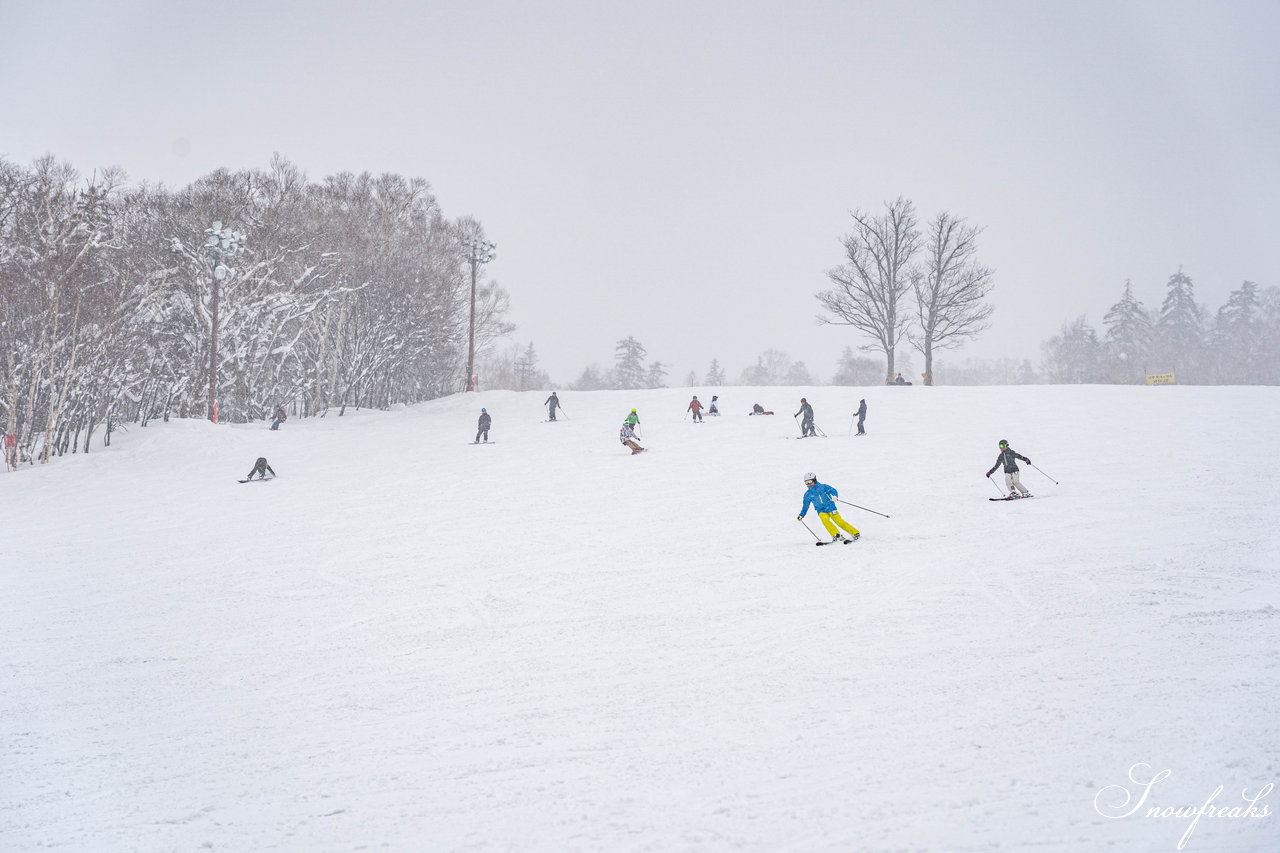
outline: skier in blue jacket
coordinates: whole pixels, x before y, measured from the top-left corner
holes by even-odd
[[[838,496],[838,491],[832,486],[818,482],[814,473],[806,473],[803,478],[807,487],[801,511],[797,518],[802,522],[811,504],[813,506],[824,526],[832,536],[832,542],[855,542],[860,536],[860,532],[841,517],[834,503],[834,498]],[[850,537],[842,537],[838,528],[842,528],[853,535]]]

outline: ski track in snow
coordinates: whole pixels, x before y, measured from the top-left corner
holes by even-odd
[[[1174,851],[1188,821],[1101,817],[1092,800],[1139,761],[1174,771],[1151,802],[1198,806],[1219,783],[1226,799],[1280,778],[1280,600],[1274,443],[1280,395],[1274,388],[1061,387],[720,389],[724,414],[693,429],[681,421],[689,390],[566,393],[573,420],[545,424],[544,392],[464,394],[408,408],[290,421],[282,428],[180,421],[117,433],[111,447],[0,477],[1,675],[0,850],[233,850]],[[818,549],[796,521],[806,470],[889,519],[840,506],[864,537],[853,545]],[[1275,850],[1280,815],[1258,820],[1201,820],[1186,850]],[[1035,501],[992,503],[984,481],[1002,437],[1062,482],[1022,466]],[[862,395],[870,405],[864,441],[778,441],[797,427],[787,416],[803,394],[835,440]],[[638,407],[647,454],[631,457],[615,438],[623,415]],[[237,483],[260,454],[280,473],[270,488]],[[468,447],[481,405],[494,414],[493,447]],[[745,417],[757,400],[779,416]]]

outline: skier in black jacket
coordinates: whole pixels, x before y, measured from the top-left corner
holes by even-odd
[[[1020,481],[1019,468],[1015,460],[1021,460],[1031,465],[1031,460],[1019,454],[1011,448],[1006,440],[1000,440],[999,444],[1000,452],[994,465],[986,474],[988,478],[1003,464],[1004,468],[1006,487],[1012,497],[1031,497],[1030,493]]]
[[[553,391],[549,397],[544,401],[544,405],[548,406],[549,410],[549,421],[557,421],[556,413],[557,409],[560,405],[560,402],[557,393]]]
[[[481,436],[486,444],[489,440],[488,435],[491,424],[491,417],[487,412],[487,408],[482,408],[478,421],[478,431],[474,443],[481,443]]]
[[[801,423],[802,437],[816,436],[813,409],[806,399],[802,397],[800,401],[801,405],[800,409],[792,418],[803,415]]]
[[[867,412],[867,406],[865,399],[861,399],[859,407],[856,414],[857,418],[857,424],[858,430],[857,435],[865,435],[864,423]]]

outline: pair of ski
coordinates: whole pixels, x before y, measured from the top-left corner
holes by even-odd
[[[820,547],[821,546],[836,544],[838,542],[847,545],[860,538],[860,534],[853,538],[846,538],[842,537],[840,540],[822,541],[816,541],[815,545]]]
[[[1008,501],[1026,499],[1034,497],[1033,495],[1008,495],[1008,496],[997,498],[989,498],[990,501]]]

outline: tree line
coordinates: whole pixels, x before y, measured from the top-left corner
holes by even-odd
[[[1196,301],[1192,279],[1180,268],[1168,279],[1165,296],[1158,310],[1149,308],[1135,296],[1131,282],[1126,281],[1119,300],[1104,315],[1101,334],[1082,316],[1065,324],[1060,333],[1042,344],[1042,365],[1046,382],[1140,384],[1148,373],[1174,373],[1179,384],[1280,384],[1280,287],[1261,288],[1254,282],[1244,281],[1215,313]]]
[[[46,461],[50,455],[87,449],[99,429],[106,444],[117,426],[160,418],[208,416],[211,353],[217,354],[212,391],[220,420],[243,422],[266,417],[280,406],[304,417],[354,405],[380,407],[426,400],[463,388],[471,285],[465,245],[484,236],[478,220],[445,218],[426,181],[394,174],[341,173],[313,182],[293,163],[278,157],[262,170],[218,170],[180,189],[146,184],[130,188],[118,169],[85,176],[50,155],[26,167],[0,158],[0,424],[17,438],[19,459]],[[482,281],[477,293],[477,341],[480,347],[509,332],[506,295],[495,282]],[[215,305],[218,318],[216,350],[212,332]]]

